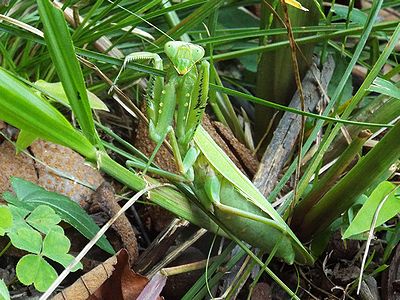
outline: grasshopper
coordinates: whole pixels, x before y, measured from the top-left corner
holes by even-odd
[[[206,106],[209,86],[209,63],[203,59],[204,49],[200,46],[185,42],[177,41],[170,41],[165,44],[164,51],[171,65],[166,71],[165,79],[153,75],[149,78],[146,98],[149,123],[149,134],[151,139],[156,142],[156,147],[147,164],[144,172],[148,169],[155,155],[165,138],[169,135],[174,155],[179,171],[187,181],[193,192],[198,198],[201,204],[210,211],[228,228],[234,232],[236,236],[254,246],[270,252],[275,247],[277,256],[290,264],[297,262],[303,264],[313,264],[313,259],[285,222],[247,177],[242,173],[216,144],[200,124]],[[122,68],[117,77],[115,83],[128,62],[135,60],[152,60],[156,69],[163,70],[163,62],[158,54],[147,52],[132,53],[126,57]]]

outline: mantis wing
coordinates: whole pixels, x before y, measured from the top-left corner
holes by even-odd
[[[293,247],[296,253],[296,262],[307,264],[312,264],[314,260],[299,240],[272,206],[258,190],[253,184],[236,166],[223,151],[214,141],[201,125],[199,127],[194,137],[194,141],[203,154],[216,170],[236,187],[246,198],[263,211],[272,219],[277,223],[281,225],[285,230],[283,233],[291,239]]]

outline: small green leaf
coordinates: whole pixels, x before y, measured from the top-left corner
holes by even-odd
[[[14,206],[13,203],[10,203],[9,206],[10,212],[12,213],[13,219],[13,228],[16,228],[22,224],[26,224],[26,223],[25,219],[30,212],[30,211],[22,207]]]
[[[14,246],[19,249],[25,250],[32,253],[39,254],[42,248],[42,237],[40,233],[25,223],[25,225],[19,226],[8,233],[8,235],[13,245]]]
[[[10,300],[10,296],[6,285],[3,280],[4,279],[0,279],[0,300]]]
[[[42,255],[46,256],[56,261],[57,261],[57,255],[62,254],[68,253],[68,252],[70,248],[71,244],[68,238],[63,234],[59,232],[51,230],[45,237],[43,242],[43,246]]]
[[[35,289],[41,292],[45,292],[58,276],[54,268],[39,255],[29,254],[21,258],[17,264],[16,269],[16,273],[19,281],[25,285],[29,285],[34,284]]]
[[[343,235],[343,239],[362,233],[369,230],[372,224],[373,219],[376,211],[380,203],[384,200],[386,196],[388,197],[386,201],[380,210],[376,223],[376,227],[382,224],[400,212],[400,201],[395,197],[396,186],[389,182],[385,181],[380,184],[377,187],[372,193],[368,199],[359,211],[354,219]]]
[[[100,229],[89,215],[76,203],[67,197],[53,192],[50,192],[28,181],[14,177],[10,180],[17,197],[17,200],[7,194],[2,196],[6,201],[25,208],[30,207],[31,210],[37,206],[45,204],[52,208],[61,218],[63,220],[71,225],[87,238],[89,239],[93,238]],[[98,246],[105,251],[111,254],[115,253],[111,245],[103,235],[97,243]]]
[[[75,257],[72,255],[67,253],[65,254],[59,254],[57,257],[57,262],[64,266],[65,268],[70,265],[70,264],[74,259]],[[83,269],[83,266],[81,262],[80,262],[76,264],[76,266],[70,271],[74,272],[80,269]]]
[[[8,229],[12,226],[13,220],[12,215],[10,209],[6,206],[0,206],[0,236],[4,236],[5,233],[7,229]]]
[[[51,98],[64,105],[70,108],[71,107],[61,82],[51,83],[47,82],[43,80],[39,80],[34,84],[46,92]],[[103,101],[94,94],[87,90],[89,102],[91,109],[109,111],[108,107],[104,103]]]
[[[57,262],[66,267],[71,263],[74,258],[72,255],[68,254],[71,244],[68,238],[63,233],[56,229],[49,232],[44,239],[43,246],[42,255],[47,257]],[[80,268],[82,268],[82,264],[78,264],[73,271],[75,271]]]
[[[61,219],[55,212],[52,208],[46,205],[39,205],[39,206],[35,208],[26,220],[28,224],[29,224],[36,229],[41,232],[45,234],[47,234],[52,228],[53,227],[61,221]]]

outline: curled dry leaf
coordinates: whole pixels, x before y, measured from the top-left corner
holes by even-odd
[[[125,250],[121,250],[115,255],[91,271],[85,274],[72,285],[61,292],[54,297],[53,300],[81,300],[85,299],[98,300],[104,300],[108,299],[117,300],[129,300],[137,299],[140,294],[149,281],[147,278],[136,273],[131,270],[129,264],[129,258],[127,253]],[[156,299],[162,299],[160,296]]]
[[[123,214],[114,222],[113,227],[121,239],[125,248],[129,254],[131,264],[135,263],[138,257],[138,247],[135,233],[128,219],[125,214]],[[118,204],[115,198],[114,194],[114,190],[112,186],[107,182],[103,182],[97,189],[92,198],[92,205],[99,206],[110,218],[117,214],[121,208]]]
[[[33,160],[30,157],[23,153],[16,154],[15,148],[9,141],[5,141],[0,144],[0,166],[1,170],[0,175],[0,195],[6,191],[10,191],[11,187],[10,178],[12,176],[19,177],[30,181],[37,184],[38,179]]]
[[[104,181],[98,170],[86,164],[84,158],[69,148],[40,140],[38,140],[31,145],[30,149],[34,156],[44,163],[46,165],[68,176],[73,176],[74,179],[90,186],[95,189]],[[61,176],[52,170],[37,162],[36,163],[36,168],[39,175],[38,184],[48,190],[68,196],[73,200],[80,203],[88,201],[88,200],[93,192],[93,190],[83,185]]]
[[[37,140],[31,144],[29,151],[39,160],[35,161],[23,152],[16,154],[16,149],[9,141],[3,141],[0,145],[0,167],[2,171],[0,175],[0,194],[10,190],[10,177],[19,177],[39,185],[49,191],[60,193],[83,205],[88,200],[93,192],[104,180],[98,170],[86,164],[84,158],[77,153],[70,149],[53,143]],[[92,188],[87,187],[81,184],[84,183]]]

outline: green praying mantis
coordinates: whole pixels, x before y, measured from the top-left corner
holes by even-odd
[[[179,41],[170,41],[165,44],[164,51],[171,65],[166,70],[165,79],[151,74],[148,83],[146,99],[150,138],[156,143],[155,149],[143,171],[146,172],[165,138],[169,136],[179,172],[181,173],[202,205],[213,214],[238,237],[252,245],[269,252],[276,250],[275,254],[289,264],[296,262],[303,264],[311,264],[313,259],[285,222],[264,197],[244,174],[238,169],[201,126],[201,120],[206,106],[209,87],[209,63],[203,59],[205,51],[201,46]],[[127,63],[134,60],[151,60],[156,69],[163,70],[163,61],[158,54],[147,52],[139,52],[128,55],[114,83],[117,81]]]

